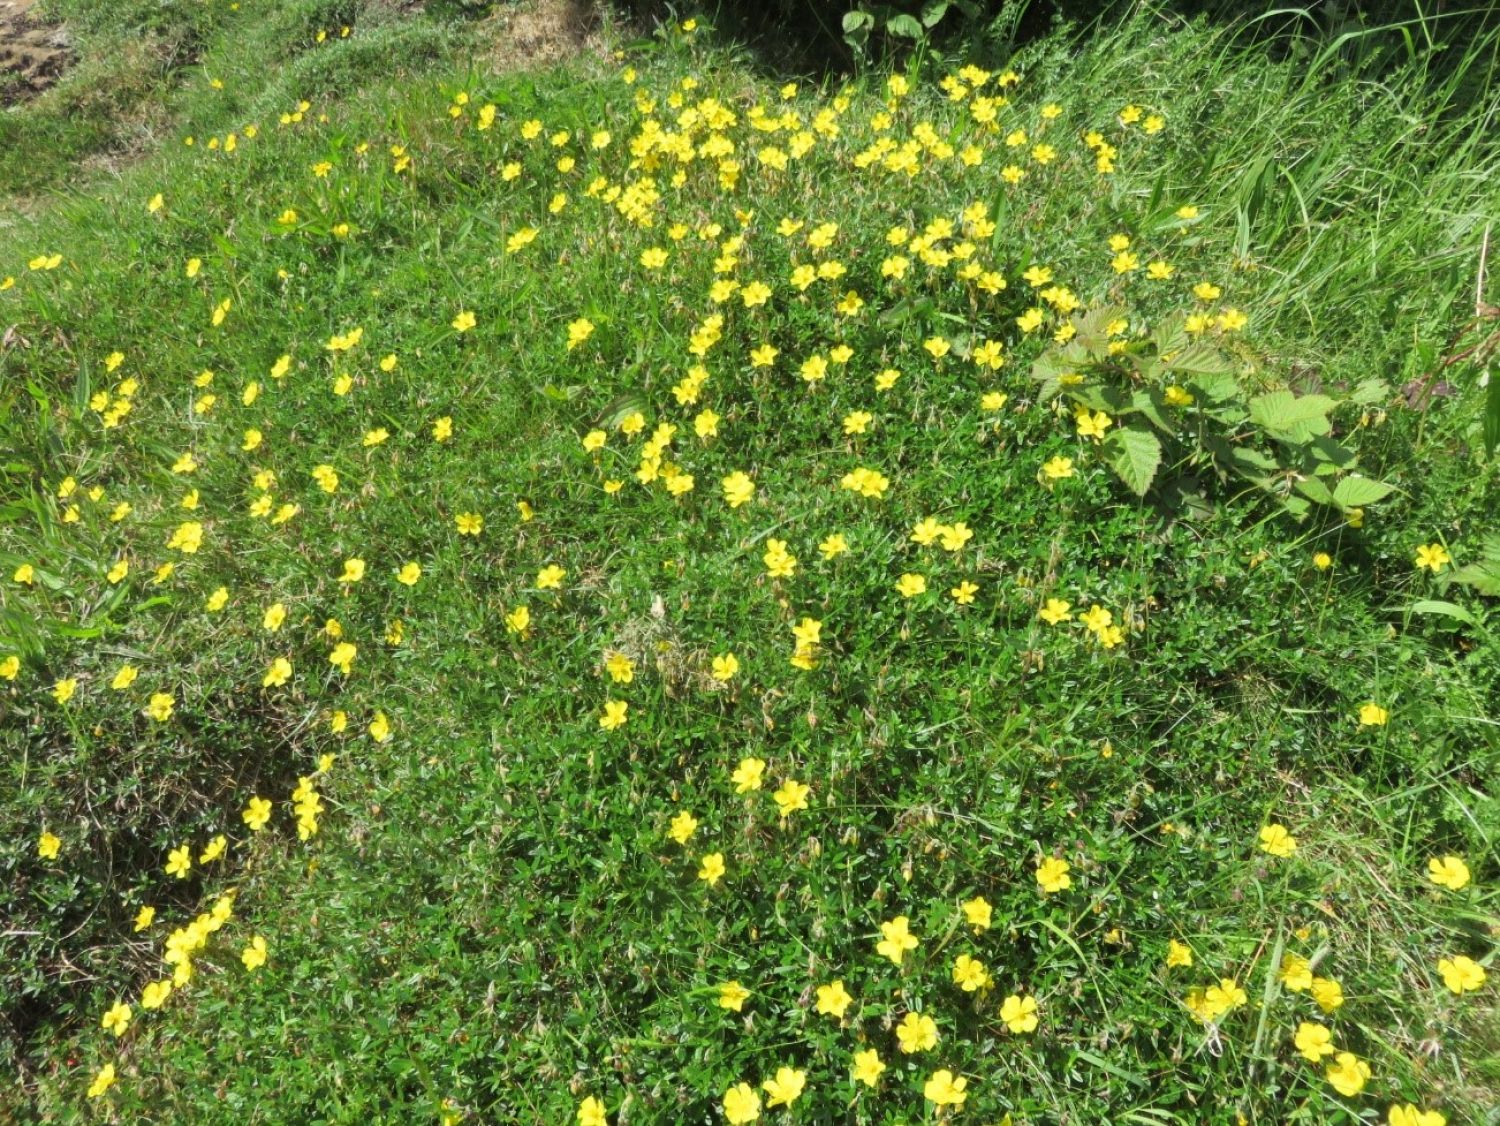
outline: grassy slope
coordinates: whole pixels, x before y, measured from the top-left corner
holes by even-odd
[[[7,981],[90,1027],[33,1044],[28,1096],[65,1119],[104,1060],[122,1075],[103,1103],[123,1120],[412,1121],[452,1104],[478,1121],[565,1121],[587,1092],[636,1121],[703,1121],[730,1083],[806,1066],[805,1119],[843,1115],[849,1055],[864,1039],[890,1064],[880,1095],[858,1096],[865,1121],[920,1118],[922,1080],[938,1065],[970,1076],[975,1120],[1078,1121],[1346,1120],[1401,1096],[1474,1122],[1498,1082],[1484,1001],[1447,995],[1433,968],[1439,954],[1487,955],[1493,879],[1494,635],[1396,612],[1436,588],[1410,567],[1415,545],[1443,538],[1458,558],[1482,530],[1496,471],[1474,453],[1472,394],[1420,415],[1391,406],[1356,435],[1366,467],[1403,487],[1356,531],[1336,521],[1297,526],[1247,496],[1190,525],[1129,501],[1067,421],[1028,397],[1022,268],[1046,261],[1088,301],[1121,294],[1149,320],[1185,303],[1190,282],[1211,277],[1246,311],[1267,380],[1310,369],[1331,390],[1377,374],[1399,384],[1410,339],[1444,339],[1465,299],[1495,159],[1478,112],[1446,122],[1411,74],[1388,91],[1235,54],[1214,34],[1133,28],[1071,55],[1058,40],[1035,47],[1011,115],[1034,132],[1044,101],[1066,107],[1051,133],[1064,159],[1012,190],[999,184],[1000,144],[979,170],[898,178],[849,167],[879,100],[855,87],[843,132],[780,178],[747,167],[735,196],[696,165],[643,232],[582,190],[596,172],[618,182],[636,117],[621,78],[586,67],[547,82],[461,70],[401,83],[374,81],[392,35],[437,44],[421,25],[354,37],[294,60],[224,50],[225,104],[195,100],[185,132],[263,126],[231,156],[172,147],[101,199],[61,202],[0,249],[0,277],[43,249],[66,255],[59,274],[28,274],[0,302],[33,347],[0,358],[50,403],[16,402],[9,431],[32,492],[0,539],[6,566],[33,559],[59,589],[5,590],[7,623],[29,659],[4,699],[9,768],[0,861],[18,879],[10,901],[49,932],[6,947]],[[987,259],[1011,281],[999,299],[971,301],[953,281],[906,283],[938,301],[925,318],[882,320],[904,289],[879,277],[886,228],[957,213],[976,198],[1004,211]],[[1314,956],[1349,998],[1328,1023],[1375,1071],[1366,1097],[1345,1103],[1289,1047],[1296,1021],[1323,1018],[1266,972],[1282,948]],[[747,207],[755,210],[739,278],[771,282],[776,297],[757,313],[731,302],[700,404],[674,402],[717,252],[692,232]],[[199,958],[193,984],[117,1042],[93,1026],[109,1003],[157,977],[162,939],[232,886],[238,915]],[[697,487],[681,501],[630,481],[639,444],[614,433],[596,468],[577,438],[636,409],[681,427],[675,444]],[[784,279],[810,252],[773,232],[782,215],[841,223],[835,250],[871,308],[844,322],[826,282],[800,298]],[[777,97],[723,57],[677,44],[637,60],[658,101],[687,72],[738,109]],[[237,813],[252,792],[284,799],[327,751],[323,828],[299,845],[284,805],[266,835],[247,835]],[[1117,178],[1100,186],[1076,138],[1132,100],[1168,114],[1160,138],[1128,134]],[[1041,596],[1102,603],[1133,628],[1114,654],[1035,620]],[[779,825],[769,794],[735,795],[727,774],[745,754],[813,785],[811,807]],[[188,485],[199,488],[209,543],[160,588],[149,584]],[[1014,356],[996,376],[927,357],[922,339],[973,330],[1005,339]],[[1104,239],[1124,228],[1180,267],[1166,286],[1114,279]],[[1225,1018],[1213,1053],[1180,997],[1223,976],[1238,979],[1253,1002]],[[234,840],[228,864],[182,883],[160,874],[167,848],[221,832]],[[272,467],[301,514],[279,529],[246,515],[254,467]],[[931,1056],[900,1057],[887,1023],[911,1007],[935,1014],[944,1039]],[[842,338],[857,349],[851,370],[810,393],[789,363]],[[926,515],[966,520],[977,536],[959,557],[909,544],[908,529]],[[873,953],[878,922],[907,912],[924,944],[899,972]],[[129,373],[143,382],[125,426],[104,433],[86,400]],[[1425,885],[1426,858],[1449,850],[1469,856],[1478,886],[1452,897]],[[806,614],[824,621],[824,667],[792,670],[790,624]],[[859,1001],[845,1027],[810,1012],[811,987],[841,976]],[[109,494],[71,527],[50,495],[66,473]],[[1041,998],[1042,1027],[1022,1040],[994,1019],[1012,990]],[[948,978],[958,952],[982,958],[999,986],[977,1004]],[[329,670],[320,626],[335,615],[360,652],[347,680]],[[836,481],[862,463],[892,478],[888,501],[856,502]],[[1265,819],[1290,825],[1302,850],[1280,864],[1253,850]],[[1043,899],[1031,873],[1043,853],[1071,860],[1072,891]],[[1184,235],[1145,222],[1154,204],[1200,204],[1207,218]],[[799,574],[772,584],[759,559],[769,536],[789,540]],[[758,502],[731,512],[717,482],[735,468],[756,477]],[[995,929],[972,936],[956,904],[979,893],[995,904]],[[901,120],[962,121],[927,84]],[[710,847],[726,853],[730,875],[710,894],[692,875]],[[717,984],[736,978],[756,994],[738,1018],[714,1005]],[[1075,457],[1081,474],[1044,491],[1036,469],[1056,453]],[[126,708],[105,685],[123,659],[144,668]],[[708,657],[731,650],[744,666],[727,691],[706,677]],[[609,649],[636,657],[635,681],[611,686],[600,668]],[[664,835],[679,808],[703,821],[687,854]],[[268,939],[271,962],[248,976],[236,956],[252,933]],[[763,338],[783,349],[775,372],[752,373],[742,357]],[[700,447],[690,422],[705,404],[724,416],[720,439]],[[608,734],[595,721],[606,698],[630,700],[627,727]],[[891,591],[901,572],[924,572],[933,591],[909,604]],[[135,712],[166,686],[179,714],[161,726]],[[1352,715],[1372,698],[1392,708],[1388,727],[1359,730]],[[84,680],[69,714],[44,694],[64,674]],[[565,324],[584,315],[599,327],[582,349],[564,349]],[[281,634],[260,630],[261,609],[279,598],[293,610]],[[1161,968],[1169,936],[1192,945],[1193,969]],[[564,176],[545,137],[562,128],[579,167]],[[876,414],[870,434],[848,439],[838,421],[854,408]],[[102,576],[121,551],[135,566],[123,597]],[[220,398],[206,419],[191,412],[204,368]],[[42,825],[65,839],[60,864],[35,857]],[[297,667],[288,688],[259,687],[275,656]],[[837,530],[855,550],[827,565],[815,545]],[[532,589],[541,566],[567,568],[563,594]],[[508,637],[502,616],[525,602],[533,636]],[[190,446],[204,463],[190,484],[167,469]],[[307,481],[327,461],[344,479],[331,498]],[[642,247],[674,248],[662,275],[637,265]],[[377,708],[393,720],[391,743],[360,735]],[[323,344],[357,325],[365,339],[342,359]],[[346,593],[335,579],[353,554],[370,576]],[[127,934],[142,901],[162,911],[142,939]],[[58,989],[63,956],[99,981]],[[967,610],[943,593],[966,577],[982,591]],[[885,395],[869,379],[889,362],[907,374]],[[503,242],[527,222],[542,234],[514,256]],[[456,535],[458,512],[484,513],[481,537]],[[302,97],[315,103],[300,126],[273,124]],[[200,609],[220,582],[234,593],[221,616]],[[411,590],[390,578],[409,559],[426,572]],[[238,449],[247,425],[267,434],[254,457]],[[987,389],[1011,394],[1000,415],[978,407]],[[484,101],[499,106],[493,131],[473,128]],[[414,170],[394,173],[389,145],[405,145]],[[825,99],[805,88],[793,105],[810,117]],[[282,353],[296,362],[283,383],[265,375]],[[479,324],[461,337],[447,323],[464,308]],[[602,474],[630,482],[613,500],[597,487]],[[354,718],[345,736],[327,731],[335,707]],[[246,5],[244,36],[268,26]]]

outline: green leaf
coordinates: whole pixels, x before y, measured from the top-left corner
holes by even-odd
[[[1106,330],[1111,323],[1127,316],[1127,311],[1120,305],[1107,305],[1091,309],[1081,316],[1075,315],[1070,319],[1077,329],[1075,340],[1089,355],[1104,356],[1111,339]]]
[[[1333,491],[1333,502],[1343,508],[1352,508],[1377,503],[1396,489],[1393,485],[1372,479],[1358,476],[1348,476],[1339,481]]]
[[[1333,496],[1325,483],[1316,477],[1308,477],[1297,481],[1294,487],[1297,492],[1317,503],[1325,505],[1331,505],[1335,502]]]
[[[929,29],[933,27],[943,19],[950,5],[950,0],[928,0],[922,9],[921,20],[923,25]]]
[[[1153,434],[1146,430],[1133,427],[1123,427],[1113,431],[1102,444],[1102,451],[1106,462],[1129,488],[1138,496],[1144,496],[1151,484],[1161,463],[1162,453],[1160,442]]]
[[[1367,406],[1387,400],[1392,393],[1389,384],[1379,377],[1372,376],[1363,380],[1353,388],[1349,396],[1350,401],[1358,405]]]
[[[1327,396],[1316,394],[1298,397],[1285,389],[1256,396],[1250,403],[1250,417],[1253,422],[1276,435],[1296,441],[1305,441],[1313,436],[1327,434],[1332,428],[1326,414],[1337,404],[1335,400]]]
[[[1234,399],[1240,392],[1239,381],[1233,373],[1226,371],[1217,373],[1195,373],[1186,380],[1189,387],[1201,393],[1210,400],[1221,403]]]
[[[919,39],[923,36],[923,29],[921,24],[915,17],[908,14],[901,14],[888,18],[885,29],[888,34],[904,38]]]
[[[1234,369],[1233,364],[1229,359],[1215,348],[1205,342],[1195,342],[1163,358],[1163,365],[1168,371],[1194,375],[1219,375],[1232,373]]]
[[[1500,382],[1499,373],[1491,369],[1488,373],[1488,383],[1483,432],[1486,451],[1491,454],[1500,444]]]
[[[873,22],[873,16],[867,11],[856,9],[845,13],[842,19],[842,29],[846,35],[853,34],[869,27]]]
[[[1448,617],[1470,625],[1476,625],[1477,621],[1472,613],[1468,609],[1450,602],[1438,600],[1420,600],[1403,608],[1404,612]]]

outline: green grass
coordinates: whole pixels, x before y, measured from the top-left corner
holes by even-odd
[[[1059,34],[1027,48],[998,133],[984,134],[925,70],[892,116],[898,145],[919,121],[985,157],[974,169],[924,152],[917,175],[854,166],[886,104],[883,75],[783,95],[703,36],[675,33],[544,74],[495,74],[468,60],[481,31],[398,21],[303,49],[330,12],[241,5],[185,76],[171,140],[114,184],[52,203],[0,235],[0,318],[25,340],[1,352],[0,652],[21,660],[0,691],[0,917],[1,1052],[18,1073],[13,1112],[53,1121],[566,1122],[594,1095],[617,1122],[721,1122],[724,1092],[794,1066],[808,1075],[790,1119],[890,1123],[939,1119],[922,1090],[939,1067],[968,1078],[965,1122],[1372,1122],[1407,1101],[1477,1124],[1500,1092],[1492,982],[1459,998],[1442,985],[1440,957],[1493,958],[1499,662],[1493,603],[1412,564],[1419,546],[1440,542],[1463,565],[1494,529],[1495,461],[1483,452],[1477,371],[1452,370],[1453,394],[1412,411],[1400,390],[1469,318],[1484,222],[1500,202],[1484,43],[1447,71],[1343,55],[1279,63],[1215,30],[1134,22],[1078,43]],[[1249,325],[1207,334],[1248,397],[1283,385],[1343,398],[1373,377],[1377,400],[1334,407],[1334,433],[1397,492],[1357,517],[1320,508],[1299,523],[1267,496],[1184,463],[1162,467],[1166,486],[1196,477],[1205,501],[1187,511],[1131,495],[1029,371],[1063,317],[1023,335],[1032,265],[1045,265],[1090,308],[1124,305],[1131,338],[1200,303],[1191,285],[1212,280]],[[731,106],[740,180],[728,190],[712,157],[631,167],[646,98],[670,130],[674,95]],[[972,254],[1008,284],[989,295],[945,266],[884,278],[888,229],[959,217],[977,201],[994,223]],[[233,891],[232,915],[192,957],[192,979],[156,1012],[140,1007],[170,936]],[[1316,1021],[1372,1069],[1363,1093],[1345,1098],[1292,1047],[1298,1023]],[[790,139],[748,127],[752,104],[838,122],[783,173],[754,155]],[[695,479],[684,496],[636,479],[643,443],[663,421],[678,428],[665,457]],[[1275,973],[1289,952],[1341,985],[1345,1003],[1328,1015]],[[1049,597],[1110,610],[1121,644],[1037,616]],[[1115,233],[1177,268],[1164,282],[1111,269]],[[1205,1025],[1183,999],[1227,978],[1246,1002]],[[648,228],[588,184],[635,185],[656,177]],[[921,943],[898,968],[875,951],[881,924],[904,914]],[[936,1020],[937,1047],[905,1056],[894,1028],[911,1011]],[[926,517],[975,532],[958,552],[911,542]],[[299,841],[292,794],[302,778],[322,796],[316,834]],[[1429,859],[1465,856],[1473,883],[1452,893],[1427,880]],[[1014,1034],[998,1015],[1008,994],[1037,999],[1038,1028]],[[816,669],[793,668],[794,624],[822,622]],[[708,296],[724,276],[772,288],[762,307]],[[854,356],[809,387],[798,365],[842,341]],[[839,979],[855,999],[842,1020],[815,1012],[816,988]],[[888,1066],[876,1090],[849,1080],[852,1055],[873,1047]],[[966,993],[952,980],[958,955],[980,959],[995,987]],[[1042,857],[1067,859],[1072,887],[1045,895],[1035,875]],[[828,259],[848,273],[798,292],[792,266]],[[781,818],[771,794],[789,778],[810,786],[807,808]],[[766,761],[764,789],[738,794],[730,775],[747,756]],[[890,479],[882,500],[839,488],[858,466]],[[754,478],[754,501],[731,509],[719,483],[737,470]],[[329,619],[358,652],[347,676],[330,665]],[[967,358],[983,337],[1004,342],[1006,365],[988,371]],[[276,803],[269,827],[252,834],[240,814],[256,794]],[[1270,822],[1298,838],[1289,859],[1257,849]],[[1119,147],[1115,173],[1096,173],[1087,130]],[[1166,118],[1155,136],[1115,117],[1129,103]],[[982,895],[994,908],[989,930],[971,929],[959,905]],[[798,558],[790,578],[765,574],[770,539]],[[196,554],[165,546],[184,520],[203,523]],[[262,494],[300,509],[280,525],[251,508]],[[120,1039],[99,1024],[119,999],[135,1017]],[[695,357],[692,336],[716,312],[723,337]],[[700,359],[709,374],[696,396],[672,390]],[[738,1014],[716,1003],[730,980],[751,991]],[[711,851],[728,866],[716,887],[695,878]],[[163,869],[184,842],[195,860],[186,880]],[[668,835],[682,810],[699,820],[686,847]],[[1044,484],[1042,465],[1071,457],[1075,475]],[[96,1100],[85,1091],[106,1063],[119,1081]],[[270,957],[252,972],[239,955],[257,935]],[[600,727],[607,701],[630,705],[621,729]],[[1169,940],[1191,948],[1192,967],[1165,966]],[[805,242],[821,222],[839,224],[825,252]],[[277,657],[293,664],[287,684],[262,686]],[[825,561],[818,544],[836,532],[851,551]],[[711,441],[693,432],[703,409],[721,416]],[[628,684],[606,671],[615,652],[634,662]],[[711,661],[729,652],[741,667],[721,684]],[[164,691],[175,705],[166,722],[143,712]],[[781,350],[770,369],[747,359],[765,341]],[[1371,701],[1390,710],[1382,727],[1357,720]],[[906,573],[925,576],[925,595],[895,592]],[[220,833],[226,856],[197,863]]]

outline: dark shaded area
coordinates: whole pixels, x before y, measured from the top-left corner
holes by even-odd
[[[1279,58],[1316,55],[1333,49],[1350,68],[1392,68],[1463,45],[1500,26],[1500,5],[1416,0],[1325,0],[1297,6],[1230,0],[1166,0],[1148,5],[1133,0],[874,0],[720,0],[709,20],[717,34],[744,48],[753,63],[770,73],[787,76],[847,72],[872,63],[898,61],[915,51],[931,51],[987,66],[1002,66],[1022,47],[1064,25],[1080,34],[1139,15],[1152,15],[1168,26],[1202,19],[1234,29],[1245,46],[1261,44]],[[616,6],[648,27],[669,22],[675,17],[669,0],[615,0]]]

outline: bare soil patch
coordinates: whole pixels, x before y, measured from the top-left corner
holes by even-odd
[[[501,71],[545,67],[584,53],[603,54],[604,50],[600,34],[602,19],[598,0],[532,0],[513,6],[502,5],[493,18],[493,45],[488,54],[493,65]]]
[[[34,96],[53,84],[74,58],[69,38],[63,29],[45,22],[31,12],[36,0],[0,0],[0,107]]]

